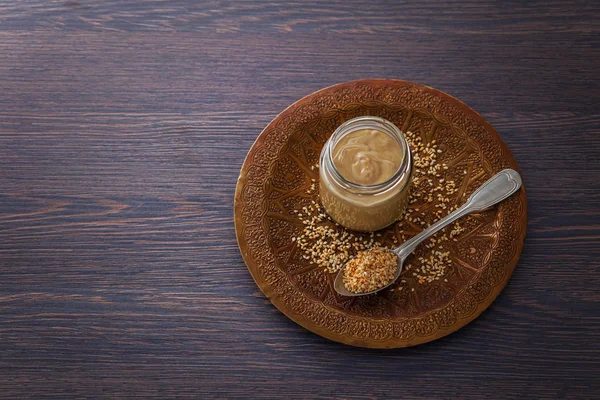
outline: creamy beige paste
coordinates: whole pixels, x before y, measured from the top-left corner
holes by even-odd
[[[341,138],[335,147],[332,155],[335,167],[345,179],[353,183],[363,185],[373,185],[383,183],[392,177],[401,165],[403,158],[402,148],[396,140],[384,132],[371,129],[362,129],[350,133]]]
[[[385,190],[373,194],[354,193],[341,187],[330,178],[328,170],[325,165],[320,167],[320,194],[322,203],[329,215],[339,224],[349,229],[361,231],[373,231],[381,229],[396,221],[401,215],[407,204],[410,184],[410,176],[407,183],[396,183]],[[347,134],[338,141],[332,151],[332,161],[336,170],[348,181],[364,186],[373,185],[388,181],[402,165],[405,155],[400,144],[391,136],[378,130],[368,129],[362,129]],[[410,175],[412,166],[409,165],[407,170]]]

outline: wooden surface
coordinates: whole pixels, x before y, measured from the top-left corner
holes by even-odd
[[[491,2],[472,1],[399,4],[388,2],[180,2],[160,1],[52,2],[30,1],[0,3],[0,398],[140,397],[267,398],[593,398],[600,392],[600,181],[600,23],[598,2],[573,1]],[[275,115],[300,97],[334,83],[368,77],[408,79],[446,91],[478,111],[497,129],[519,163],[527,189],[529,223],[524,252],[509,285],[482,316],[458,332],[424,346],[390,351],[365,350],[336,344],[300,328],[276,310],[255,286],[238,252],[233,225],[233,196],[240,165],[259,132]]]

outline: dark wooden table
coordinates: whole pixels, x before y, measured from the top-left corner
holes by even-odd
[[[591,398],[600,396],[600,2],[582,1],[483,2],[476,0],[406,4],[361,1],[260,3],[255,1],[52,2],[33,0],[0,4],[0,398],[144,397],[255,398]],[[264,126],[290,103],[324,86],[365,77],[399,78],[426,84],[458,97],[483,115],[498,130],[521,166],[530,201],[528,234],[520,263],[506,289],[482,316],[455,334],[422,346],[386,351],[358,349],[331,342],[300,328],[277,311],[256,287],[239,254],[233,224],[233,196],[238,173],[248,149]]]

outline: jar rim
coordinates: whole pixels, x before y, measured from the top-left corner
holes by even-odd
[[[387,120],[380,117],[370,116],[361,116],[349,120],[341,124],[334,132],[326,143],[321,153],[321,165],[325,161],[332,177],[336,183],[345,189],[358,194],[377,194],[385,191],[394,186],[399,182],[404,180],[408,181],[410,177],[412,162],[412,155],[407,141],[404,135],[397,126]],[[400,146],[403,153],[402,162],[396,171],[390,178],[383,182],[370,185],[363,185],[352,182],[343,177],[333,163],[333,151],[337,143],[345,136],[360,129],[375,129],[387,134],[396,140]]]

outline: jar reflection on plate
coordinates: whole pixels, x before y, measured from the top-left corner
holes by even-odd
[[[333,220],[348,229],[360,231],[374,231],[384,228],[399,219],[407,205],[412,171],[412,158],[409,146],[402,132],[392,123],[379,117],[364,116],[352,119],[339,126],[325,144],[320,154],[320,193],[322,204]]]

